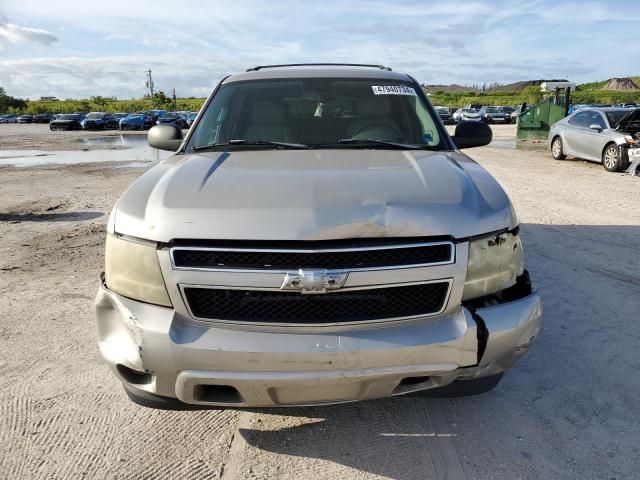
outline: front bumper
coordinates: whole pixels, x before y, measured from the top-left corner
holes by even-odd
[[[323,331],[321,327],[308,331],[255,331],[244,328],[217,325],[205,326],[192,323],[173,309],[146,304],[120,296],[101,285],[96,300],[97,321],[100,350],[110,367],[129,391],[178,399],[186,404],[212,406],[259,407],[340,403],[398,395],[445,386],[456,380],[466,380],[501,374],[526,353],[539,330],[542,312],[541,300],[535,292],[517,300],[471,311],[463,306],[449,315],[406,323],[336,331]]]

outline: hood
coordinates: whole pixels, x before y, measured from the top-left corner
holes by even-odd
[[[616,129],[623,129],[627,127],[631,123],[640,121],[640,109],[631,109],[627,114],[618,121],[614,127]]]
[[[489,173],[460,152],[441,152],[350,149],[346,150],[213,152],[193,155],[175,155],[149,170],[126,191],[116,205],[114,226],[117,233],[162,242],[178,239],[314,240],[371,237],[451,236],[462,238],[516,226],[517,222],[507,195]]]

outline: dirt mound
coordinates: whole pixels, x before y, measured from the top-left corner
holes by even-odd
[[[442,91],[446,93],[459,92],[473,92],[478,90],[470,87],[457,84],[445,85],[440,85],[436,84],[432,85],[423,84],[422,86],[425,91],[429,93],[433,93]]]
[[[640,89],[636,83],[630,78],[625,77],[623,78],[612,78],[608,80],[602,88],[604,90],[614,90],[619,91],[636,90]]]
[[[502,85],[489,89],[490,92],[518,92],[523,90],[527,87],[534,86],[538,86],[545,82],[563,82],[568,80],[560,79],[540,79],[536,80],[528,80],[515,82],[510,84]]]

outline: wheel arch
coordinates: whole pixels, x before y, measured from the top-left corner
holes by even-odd
[[[601,151],[601,159],[603,158],[604,154],[608,147],[615,145],[619,147],[622,145],[620,144],[614,140],[610,140],[608,141],[607,141]]]

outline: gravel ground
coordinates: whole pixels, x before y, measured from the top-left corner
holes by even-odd
[[[485,147],[467,152],[495,175],[510,194],[521,221],[527,263],[545,304],[544,326],[534,348],[492,392],[478,397],[448,400],[394,399],[331,407],[254,411],[162,412],[133,406],[101,359],[96,343],[92,303],[101,269],[106,215],[119,195],[143,170],[107,163],[31,168],[0,167],[0,396],[0,478],[279,478],[283,479],[384,478],[415,479],[637,479],[640,465],[640,421],[636,412],[640,395],[638,348],[640,341],[640,257],[637,244],[640,237],[640,178],[608,173],[599,165],[573,160],[554,162],[548,153]],[[86,134],[76,132],[51,134],[39,125],[0,125],[0,149],[56,149]],[[513,141],[514,127],[495,126],[496,139]]]

